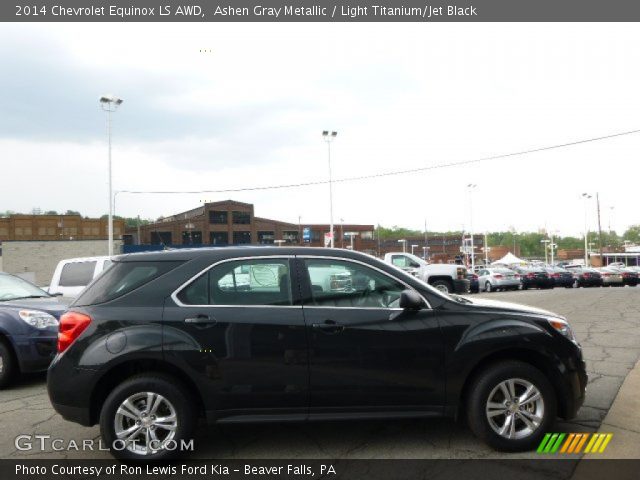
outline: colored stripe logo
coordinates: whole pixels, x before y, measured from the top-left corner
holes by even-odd
[[[582,453],[584,447],[584,453],[603,453],[614,435],[610,433],[595,433],[591,434],[587,433],[547,433],[542,440],[537,449],[537,453],[542,454],[577,454]]]

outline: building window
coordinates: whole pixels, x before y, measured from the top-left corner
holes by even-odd
[[[233,232],[233,243],[236,244],[250,244],[251,242],[251,233],[247,231],[237,231]]]
[[[198,245],[202,244],[202,231],[182,231],[182,245]]]
[[[233,224],[250,224],[251,219],[251,215],[250,212],[242,211],[234,211],[233,210],[232,215]]]
[[[172,245],[172,236],[171,232],[160,232],[153,231],[151,234],[151,244],[156,245]]]
[[[321,241],[322,235],[322,234],[320,231],[316,230],[311,230],[311,241],[316,242],[317,242]]]
[[[299,232],[297,231],[283,231],[283,240],[285,240],[285,243],[290,244],[295,244],[299,243]]]
[[[372,240],[374,237],[374,232],[372,231],[364,231],[360,232],[360,235],[363,240]]]
[[[210,232],[210,244],[215,245],[228,245],[229,241],[229,237],[228,232]]]
[[[258,243],[261,244],[272,244],[274,243],[275,235],[273,231],[258,231]]]
[[[212,210],[213,211],[209,211],[209,222],[212,224],[222,224],[226,225],[228,222],[228,212],[226,211]]]

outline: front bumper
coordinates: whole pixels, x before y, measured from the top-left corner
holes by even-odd
[[[564,374],[567,387],[567,395],[563,410],[561,413],[562,418],[569,420],[575,417],[580,408],[583,404],[585,400],[587,381],[588,383],[588,376],[586,372],[586,366],[583,360],[579,359],[579,364],[575,370],[569,370]]]
[[[24,373],[45,371],[48,367],[55,356],[57,348],[57,333],[53,333],[48,331],[44,331],[34,335],[19,335],[11,337],[20,369]]]

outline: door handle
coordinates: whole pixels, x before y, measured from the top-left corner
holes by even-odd
[[[185,324],[186,323],[193,324],[214,324],[218,322],[215,319],[210,317],[206,315],[198,315],[194,317],[189,317],[184,319]]]
[[[342,332],[345,328],[345,326],[336,323],[335,321],[329,319],[321,323],[316,323],[311,325],[314,330],[319,330],[324,333],[329,334],[334,334]]]

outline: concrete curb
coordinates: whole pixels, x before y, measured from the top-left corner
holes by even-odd
[[[612,433],[613,437],[603,453],[592,455],[588,454],[582,457],[575,470],[572,479],[597,479],[602,480],[602,472],[607,471],[611,476],[611,463],[602,471],[599,460],[627,459],[640,459],[640,361],[638,361],[628,374],[623,383],[611,407],[599,428],[598,433]],[[616,464],[617,468],[615,474],[616,479],[629,478],[638,478],[637,462],[632,464],[620,462]]]

